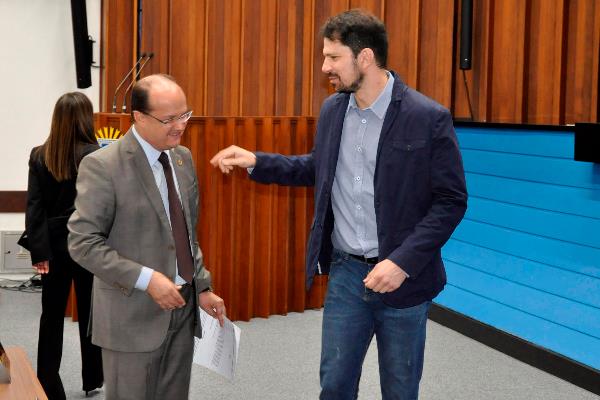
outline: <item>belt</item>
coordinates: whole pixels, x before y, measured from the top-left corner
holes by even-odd
[[[364,263],[371,264],[377,264],[378,262],[378,257],[375,257],[367,258],[363,256],[356,255],[347,253],[351,258],[355,259]]]

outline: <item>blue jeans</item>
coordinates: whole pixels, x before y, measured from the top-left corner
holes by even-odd
[[[338,251],[334,251],[330,272],[323,317],[321,363],[320,370],[321,400],[356,399],[364,359],[372,338],[374,334],[377,340],[381,391],[383,400],[408,400],[417,399],[420,379],[422,374],[427,318],[430,301],[413,307],[398,309],[385,305],[380,294],[367,289],[362,281],[373,266],[354,259]]]

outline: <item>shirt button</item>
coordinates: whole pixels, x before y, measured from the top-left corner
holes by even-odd
[[[360,181],[361,177],[360,179],[360,176],[358,176],[354,179],[356,179],[356,181]]]
[[[356,206],[357,210],[361,210],[361,206],[359,205]]]
[[[362,119],[361,122],[364,124],[366,124],[367,120],[366,122],[366,119]]]
[[[362,152],[362,147],[358,146],[357,145],[357,150],[359,153]]]

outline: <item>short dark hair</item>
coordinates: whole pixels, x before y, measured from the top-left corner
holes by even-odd
[[[131,95],[131,116],[133,119],[133,111],[138,111],[144,113],[150,112],[149,97],[148,93],[153,81],[148,79],[143,78],[137,82],[133,87]],[[157,74],[149,76],[157,76],[176,83],[175,79],[171,76],[167,74]]]
[[[345,11],[328,19],[321,29],[321,34],[323,37],[333,41],[339,41],[344,45],[349,47],[352,51],[355,57],[365,48],[370,48],[374,53],[377,64],[380,68],[386,68],[387,64],[388,44],[387,34],[384,23],[371,14],[359,9],[354,9]]]

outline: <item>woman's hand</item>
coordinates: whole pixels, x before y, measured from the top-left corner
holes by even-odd
[[[47,274],[49,271],[49,261],[47,260],[43,261],[33,264],[33,269],[39,274]]]

